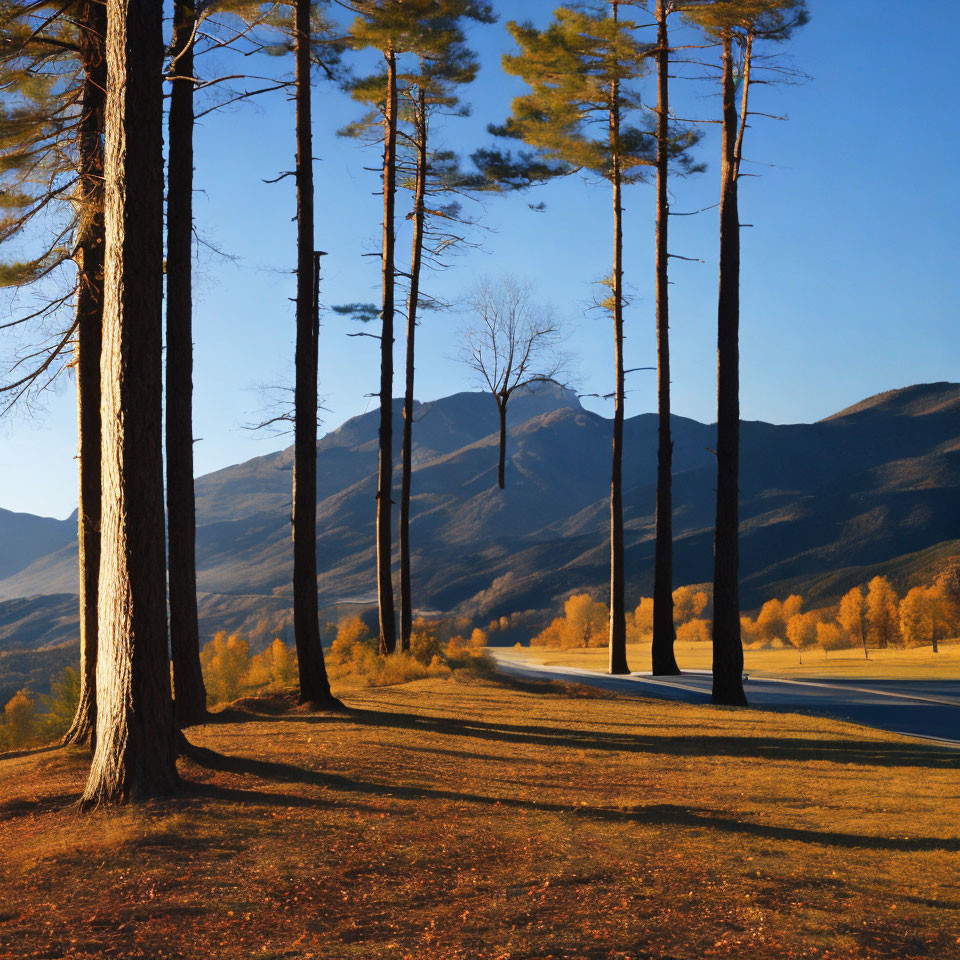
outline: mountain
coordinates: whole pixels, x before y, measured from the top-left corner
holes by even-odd
[[[496,486],[497,413],[489,394],[462,393],[416,407],[412,524],[415,599],[422,609],[454,611],[485,620],[519,611],[548,611],[570,590],[602,587],[607,577],[610,421],[583,408],[575,394],[547,385],[511,401],[506,491]],[[745,609],[798,587],[824,603],[879,570],[909,577],[957,552],[960,539],[960,384],[935,383],[882,393],[817,423],[777,425],[751,421],[742,423],[741,568]],[[289,617],[291,448],[200,477],[197,482],[199,590],[203,630],[242,629],[256,638],[283,630]],[[322,603],[343,610],[375,597],[374,528],[378,413],[372,412],[349,420],[318,443],[318,554]],[[56,623],[46,626],[34,607],[15,636],[62,643],[74,628],[62,618],[63,595],[76,593],[75,521],[55,521],[0,512],[0,533],[4,539],[0,602],[45,595]],[[674,416],[676,583],[700,583],[711,579],[715,427]],[[657,419],[645,413],[626,421],[624,462],[628,600],[632,603],[652,588]],[[0,649],[11,649],[0,626]],[[400,436],[401,403],[394,410]]]

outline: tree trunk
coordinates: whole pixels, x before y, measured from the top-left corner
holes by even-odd
[[[84,77],[77,143],[79,180],[78,195],[80,222],[77,238],[78,286],[76,310],[77,328],[77,395],[79,487],[78,522],[80,632],[81,649],[80,694],[77,711],[63,743],[93,743],[96,720],[97,605],[100,552],[100,445],[100,359],[102,343],[104,242],[103,197],[103,133],[106,79],[105,48],[106,8],[95,0],[84,0],[77,13],[80,24],[80,54]]]
[[[192,410],[192,228],[194,93],[194,35],[196,16],[193,0],[175,0],[172,45],[171,88],[168,123],[166,358],[166,453],[169,604],[175,715],[180,727],[202,722],[206,715],[206,693],[200,664],[195,551],[195,507]]]
[[[718,368],[717,488],[713,600],[714,604],[713,637],[713,703],[731,705],[746,705],[742,676],[743,666],[738,585],[739,443],[739,281],[740,249],[736,155],[738,123],[731,33],[723,35],[723,104],[720,227],[720,275],[718,309]]]
[[[391,564],[392,556],[391,539],[393,406],[392,401],[394,328],[395,246],[394,224],[396,183],[397,93],[396,56],[392,50],[385,54],[387,66],[387,91],[384,121],[383,187],[384,205],[382,248],[382,305],[379,452],[377,503],[377,568],[379,623],[379,648],[382,655],[393,653],[396,646],[396,629]]]
[[[106,49],[108,69],[105,157],[105,258],[101,420],[102,424],[101,556],[99,586],[96,747],[82,801],[84,807],[169,793],[177,785],[177,745],[171,698],[167,648],[162,437],[162,273],[163,239],[162,79],[163,42],[161,5],[123,0],[108,0]]]
[[[869,659],[866,631],[863,612],[861,607],[860,620],[860,635],[864,653],[865,659]]]
[[[622,180],[619,156],[620,121],[619,102],[619,85],[615,80],[611,86],[611,103],[609,117],[611,146],[613,158],[613,208],[614,230],[613,269],[613,311],[615,342],[615,405],[613,427],[610,511],[611,520],[609,669],[610,674],[629,674],[626,653],[624,533],[623,528],[622,477],[624,409],[624,385],[622,283],[623,275],[622,254],[623,244],[622,221]],[[617,5],[613,4],[613,17],[617,17]]]
[[[653,632],[652,639],[652,672],[657,675],[678,675],[679,671],[674,652],[675,638],[673,603],[672,500],[672,457],[669,336],[668,237],[669,211],[668,183],[669,163],[669,58],[667,14],[663,0],[658,0],[656,10],[658,26],[657,55],[658,90],[658,127],[656,250],[657,368],[658,390],[658,477],[657,481]]]
[[[507,409],[509,394],[503,394],[495,398],[497,403],[499,419],[498,477],[498,486],[500,490],[505,489],[505,465],[507,434]]]
[[[418,309],[419,285],[422,261],[427,159],[427,130],[425,93],[422,86],[419,91],[417,122],[418,131],[416,181],[414,195],[414,214],[410,286],[407,315],[402,454],[400,521],[399,529],[401,614],[400,619],[400,649],[409,651],[412,628],[412,593],[410,551],[410,509],[412,470],[412,435],[415,368],[415,339]]]
[[[322,709],[343,706],[332,696],[325,667],[318,615],[316,514],[317,484],[317,407],[318,403],[317,258],[314,253],[314,191],[312,161],[310,54],[311,25],[309,0],[296,0],[296,94],[297,272],[295,370],[295,438],[292,529],[294,553],[293,591],[295,640],[298,656],[300,701]]]

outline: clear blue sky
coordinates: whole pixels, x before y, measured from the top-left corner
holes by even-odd
[[[960,312],[957,295],[960,201],[955,174],[960,138],[953,116],[958,90],[954,51],[960,16],[956,0],[925,0],[905,19],[903,4],[890,0],[810,0],[813,20],[790,45],[793,61],[812,78],[802,86],[758,88],[755,109],[791,117],[787,124],[757,117],[744,150],[759,178],[742,181],[743,257],[742,292],[742,416],[777,422],[814,421],[875,392],[919,382],[960,379]],[[227,263],[200,247],[195,324],[197,469],[200,474],[285,446],[287,439],[253,434],[242,426],[261,417],[266,401],[258,387],[292,382],[293,327],[294,191],[292,179],[268,186],[261,181],[293,166],[292,105],[279,94],[205,119],[198,131],[196,219],[201,237],[237,259]],[[530,280],[573,329],[568,349],[577,356],[583,393],[608,392],[612,379],[611,334],[607,317],[589,309],[595,281],[610,272],[610,202],[608,185],[571,178],[532,194],[486,201],[478,248],[456,258],[449,270],[426,279],[427,290],[454,299],[479,275],[511,271]],[[378,252],[379,206],[376,150],[337,139],[335,131],[358,112],[346,95],[321,82],[315,94],[317,245],[331,254],[324,260],[323,298],[327,304],[378,298]],[[673,220],[672,252],[706,261],[671,266],[674,412],[708,422],[715,419],[716,211]],[[75,433],[72,382],[65,382],[39,415],[0,426],[0,507],[62,517],[75,507]],[[321,373],[326,430],[371,407],[378,376],[376,341],[345,336],[356,327],[329,312],[322,318]],[[627,192],[626,277],[633,297],[627,316],[628,367],[655,363],[652,287],[653,188],[640,184]],[[474,117],[449,123],[442,134],[447,145],[467,152],[489,141],[484,125],[505,116],[517,84],[499,71],[499,57],[511,44],[502,23],[473,31],[484,69],[468,94]],[[472,387],[455,360],[457,315],[427,315],[419,336],[418,399],[426,400]],[[700,151],[709,171],[674,185],[676,211],[703,208],[717,201],[717,139],[711,126]],[[719,107],[712,84],[677,83],[676,100],[686,116],[715,118]],[[654,377],[640,372],[630,382],[628,415],[655,410]],[[528,0],[498,5],[505,15],[545,22],[554,3]],[[273,60],[255,69],[284,70],[285,63]],[[407,258],[407,233],[401,229],[398,249]],[[548,210],[535,214],[527,204],[543,200]],[[586,401],[601,413],[610,413],[603,401]]]

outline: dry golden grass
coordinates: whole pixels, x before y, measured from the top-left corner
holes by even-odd
[[[0,759],[0,957],[393,958],[484,960],[575,958],[944,958],[960,956],[960,752],[815,718],[630,699],[565,685],[513,685],[434,678],[396,687],[349,691],[347,715],[307,715],[283,697],[241,703],[215,722],[188,732],[195,753],[181,764],[183,795],[135,809],[79,815],[74,806],[84,778],[86,757],[74,749]]]
[[[934,654],[930,646],[869,651],[869,659],[865,659],[862,649],[833,651],[826,655],[819,649],[804,650],[801,665],[796,649],[744,650],[745,669],[754,676],[794,677],[932,679],[960,679],[960,642],[954,640],[940,646],[940,653]],[[503,653],[512,658],[542,664],[601,670],[607,670],[607,648],[575,649],[562,650],[533,647],[514,648],[504,648]],[[676,645],[676,656],[681,669],[710,670],[712,651],[709,643],[682,643]],[[649,672],[651,663],[650,642],[627,645],[627,657],[632,670]]]

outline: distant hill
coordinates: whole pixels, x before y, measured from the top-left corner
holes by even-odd
[[[496,489],[496,407],[488,394],[462,393],[416,407],[412,520],[415,601],[424,609],[454,611],[484,619],[525,610],[547,610],[573,589],[601,588],[607,579],[610,421],[584,409],[574,394],[550,385],[511,402],[506,491]],[[885,392],[814,424],[742,423],[741,568],[745,608],[792,589],[802,589],[826,603],[851,582],[862,582],[876,568],[914,578],[918,570],[956,552],[960,533],[960,384],[936,383]],[[221,628],[282,633],[289,617],[291,448],[200,477],[197,482],[199,591],[204,634]],[[354,417],[318,444],[318,553],[321,602],[342,611],[375,596],[374,516],[378,413]],[[0,635],[0,650],[14,648],[33,631],[36,644],[63,642],[75,628],[64,616],[64,595],[76,593],[75,520],[57,521],[0,511],[0,602],[40,596],[17,632]],[[711,579],[715,427],[674,417],[676,583],[699,583]],[[645,414],[628,419],[625,434],[625,512],[629,603],[652,590],[657,416]],[[400,400],[394,402],[399,439]]]

